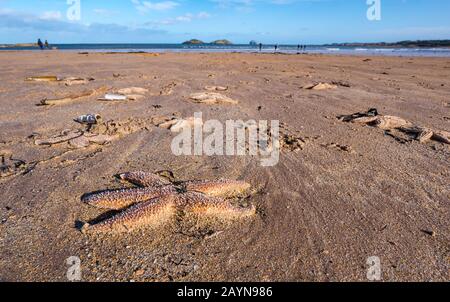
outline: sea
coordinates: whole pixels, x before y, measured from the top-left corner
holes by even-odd
[[[52,47],[62,51],[83,52],[185,52],[235,52],[248,53],[259,52],[259,47],[251,45],[194,45],[172,44],[53,44]],[[393,48],[371,47],[354,47],[307,45],[305,50],[298,50],[298,45],[278,45],[277,53],[292,54],[302,53],[319,54],[351,55],[368,56],[394,56],[417,57],[450,57],[450,48]],[[0,46],[0,51],[11,50],[31,50],[40,51],[37,47],[15,47],[1,48]],[[266,53],[275,53],[275,45],[263,45],[261,52]]]

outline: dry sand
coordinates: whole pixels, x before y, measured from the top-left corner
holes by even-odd
[[[423,144],[388,133],[381,129],[338,121],[337,116],[375,108],[385,115],[399,116],[420,126],[450,131],[450,59],[439,58],[345,57],[318,55],[226,54],[162,54],[158,56],[138,54],[86,54],[51,52],[0,52],[0,153],[3,167],[0,185],[0,281],[66,281],[66,257],[77,256],[81,258],[83,280],[154,281],[366,281],[367,257],[377,256],[381,259],[383,281],[449,281],[450,241],[450,145],[432,141]],[[226,178],[247,180],[259,191],[248,200],[259,209],[255,217],[223,226],[197,227],[188,221],[175,223],[157,230],[144,230],[122,235],[84,235],[78,229],[79,223],[99,216],[102,212],[79,202],[82,194],[108,188],[124,187],[112,175],[133,170],[155,171],[168,170],[182,180]],[[283,134],[289,134],[279,164],[271,168],[261,167],[258,159],[250,157],[175,157],[170,150],[171,139],[177,134],[154,126],[156,120],[164,121],[167,116],[188,117],[201,110],[205,119],[281,120]],[[70,148],[66,143],[54,146],[38,146],[33,142],[39,138],[48,138],[66,129],[83,129],[72,119],[87,113],[100,114],[105,121],[114,120],[101,132],[119,137],[107,144],[78,149]],[[56,106],[35,106],[43,99],[55,99],[90,91],[103,91],[104,87],[112,93],[122,88],[141,87],[149,90],[148,94],[133,101],[117,102],[100,102],[95,94]],[[229,89],[219,92],[240,102],[236,105],[215,105],[197,104],[189,100],[190,94],[205,91],[205,86],[222,86]],[[81,85],[66,85],[62,82],[25,82],[26,78],[40,75],[56,75],[61,78],[78,77],[96,79]],[[301,88],[326,82],[337,88],[318,90]]]

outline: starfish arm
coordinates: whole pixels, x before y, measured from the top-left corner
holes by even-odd
[[[91,225],[87,223],[83,226],[82,231],[84,233],[95,233],[110,232],[121,233],[131,231],[140,228],[152,226],[156,227],[169,221],[176,214],[176,203],[177,195],[167,195],[162,197],[156,198],[137,204],[118,214],[97,224]]]
[[[253,216],[256,212],[254,205],[247,208],[234,206],[228,201],[221,198],[209,197],[203,194],[194,192],[190,192],[183,195],[180,199],[182,200],[184,209],[186,211],[203,216],[207,216],[219,218],[226,220],[230,220]]]
[[[199,192],[211,197],[232,198],[241,195],[250,189],[251,185],[249,183],[242,181],[238,181],[222,179],[223,180],[211,181],[189,181],[184,184],[187,191]]]
[[[82,197],[82,202],[98,208],[106,209],[117,210],[123,209],[132,205],[138,203],[151,199],[162,196],[174,193],[176,192],[174,187],[170,185],[157,188],[148,187],[150,188],[138,188],[114,190],[105,191],[96,193],[88,194]]]
[[[163,186],[169,184],[170,182],[164,178],[156,174],[143,172],[137,171],[139,172],[131,172],[118,175],[120,179],[127,181],[138,186],[147,187],[154,187]]]

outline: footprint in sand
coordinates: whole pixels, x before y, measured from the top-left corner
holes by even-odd
[[[174,89],[178,84],[176,82],[172,82],[166,85],[161,89],[160,94],[162,96],[167,96],[172,94]]]
[[[281,136],[280,143],[280,147],[282,151],[295,152],[302,151],[306,145],[307,144],[307,140],[303,138],[288,134],[282,134]]]
[[[58,145],[66,143],[68,147],[76,149],[85,148],[91,145],[104,145],[112,142],[122,137],[136,132],[142,130],[148,130],[152,123],[152,119],[147,119],[131,118],[125,121],[116,121],[112,120],[91,125],[87,125],[85,130],[76,129],[66,130],[63,131],[59,134],[45,138],[40,138],[35,140],[35,144],[39,146],[49,146]]]
[[[324,144],[320,145],[322,146],[329,149],[333,149],[344,152],[353,153],[354,153],[353,148],[351,146],[338,144],[336,143],[330,143],[328,144]]]
[[[280,123],[280,145],[281,151],[288,152],[298,152],[304,150],[307,144],[314,140],[321,138],[319,136],[313,137],[307,137],[299,135],[297,130],[294,135],[293,131],[289,130],[287,125],[284,123]]]

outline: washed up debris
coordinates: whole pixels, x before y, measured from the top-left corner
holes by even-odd
[[[308,90],[322,90],[335,89],[339,86],[333,84],[325,83],[319,82],[321,83],[309,84],[304,86],[301,88]]]
[[[149,90],[145,88],[137,87],[132,87],[128,88],[125,88],[118,90],[118,94],[127,95],[144,95],[149,92]]]
[[[83,85],[95,80],[95,79],[90,77],[90,78],[71,77],[70,77],[60,80],[67,86],[78,85]]]
[[[332,81],[332,83],[330,84],[336,85],[342,87],[350,88],[351,87],[350,83],[343,81]]]
[[[202,121],[201,119],[197,119],[193,117],[190,117],[186,119],[179,119],[175,120],[176,122],[170,127],[170,131],[176,133],[183,131],[185,129],[191,129],[196,125],[202,125]]]
[[[105,96],[101,98],[97,99],[100,101],[123,101],[127,100],[127,96],[120,94],[105,94]]]
[[[399,130],[408,134],[415,135],[415,139],[419,141],[421,143],[425,143],[431,139],[433,139],[432,138],[434,134],[432,130],[422,127],[414,126],[410,126],[412,127],[401,127]]]
[[[101,88],[91,90],[87,90],[78,94],[72,94],[61,98],[53,99],[45,99],[41,100],[39,104],[36,105],[38,106],[60,105],[70,103],[81,100],[88,97],[92,96],[96,94],[101,93],[107,90],[107,87],[99,87]]]
[[[378,110],[373,108],[366,112],[361,112],[348,115],[337,116],[341,121],[368,125],[374,127],[382,129],[387,131],[396,130],[411,136],[421,143],[426,143],[431,140],[447,144],[450,144],[450,132],[432,129],[426,127],[415,125],[411,122],[402,118],[395,116],[386,116],[378,114]]]
[[[55,82],[59,81],[58,77],[56,76],[50,75],[52,76],[35,76],[26,78],[26,81],[43,82]]]
[[[202,125],[202,120],[200,119],[195,119],[194,117],[184,118],[176,117],[174,116],[170,118],[168,117],[159,117],[153,119],[153,124],[158,127],[161,128],[170,130],[172,132],[180,132],[184,130],[186,128],[192,128],[196,125]]]
[[[413,127],[402,127],[398,129],[403,132],[408,134],[415,135],[415,139],[422,143],[426,143],[431,140],[442,143],[446,144],[450,144],[450,132],[438,130],[435,130],[427,128],[415,126],[411,126]]]
[[[346,122],[365,124],[385,130],[393,129],[397,129],[401,127],[412,126],[412,124],[408,121],[399,117],[393,116],[387,116],[379,115],[377,109],[371,109],[367,112],[357,113],[349,115],[343,116],[339,116],[338,118],[343,121]]]
[[[394,116],[379,116],[374,120],[368,123],[370,124],[370,125],[384,130],[395,129],[396,129],[407,126],[412,126],[412,123],[402,118]]]
[[[132,95],[127,95],[127,100],[134,101],[140,100],[146,97],[144,95],[134,94]]]
[[[81,124],[90,125],[97,124],[98,121],[101,120],[101,116],[97,114],[87,114],[77,117],[74,121],[79,123]]]
[[[436,232],[431,230],[424,229],[422,230],[421,231],[421,232],[432,237],[436,237]]]
[[[163,123],[158,123],[157,125],[159,128],[168,129],[170,130],[171,127],[176,124],[179,120],[179,119],[178,119],[175,118],[171,119],[167,121],[161,122]]]
[[[135,87],[129,87],[131,88],[126,88],[120,89],[115,93],[110,93],[106,94],[103,98],[99,98],[98,100],[103,101],[125,101],[130,100],[132,101],[139,100],[145,97],[145,94],[149,92],[149,90],[145,88]]]
[[[210,104],[208,105],[217,104],[230,104],[235,105],[239,103],[237,100],[234,100],[224,95],[219,93],[209,92],[202,92],[200,93],[194,93],[190,95],[190,99],[194,101],[195,103]]]
[[[228,89],[228,87],[220,86],[205,86],[205,90],[210,91],[227,91]]]
[[[56,76],[52,75],[48,76],[34,76],[26,78],[26,81],[41,82],[60,82],[66,85],[66,86],[79,85],[87,84],[88,83],[95,80],[94,78],[90,77],[86,78],[76,77],[72,77],[60,78]]]
[[[377,117],[379,114],[377,109],[376,108],[372,108],[365,112],[360,112],[349,115],[344,115],[338,116],[338,119],[345,122],[354,122],[359,119],[369,117],[367,118]]]
[[[151,121],[152,125],[162,128],[169,129],[170,125],[166,126],[167,127],[161,126],[164,124],[170,121],[179,117],[179,115],[175,115],[175,114],[171,116],[153,116]]]

